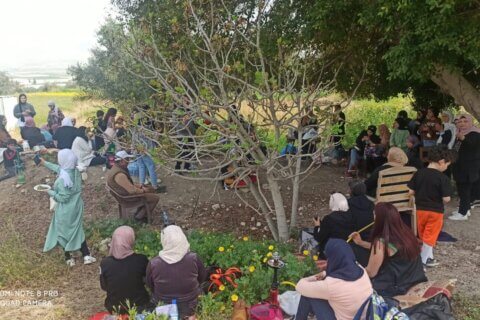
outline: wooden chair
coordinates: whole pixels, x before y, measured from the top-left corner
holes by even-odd
[[[135,213],[141,210],[145,210],[147,218],[149,224],[152,220],[152,214],[148,207],[146,198],[140,194],[136,195],[129,195],[127,196],[121,195],[115,191],[106,184],[106,188],[109,193],[115,198],[118,204],[119,212],[119,217],[122,219],[126,219],[130,218],[131,212]]]
[[[407,184],[417,170],[415,167],[394,167],[383,170],[379,172],[379,176],[375,203],[382,202],[387,202],[392,204],[397,208],[399,212],[409,212],[411,216],[411,227],[415,235],[417,235],[417,225],[416,210],[414,196],[409,194],[409,190]]]

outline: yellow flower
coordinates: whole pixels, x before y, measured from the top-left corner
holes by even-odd
[[[249,240],[248,236],[244,236],[243,239],[243,241],[248,241]]]
[[[234,245],[230,245],[230,248],[234,248]]]
[[[263,261],[263,263],[266,263],[267,262],[267,258],[264,258]]]
[[[255,271],[255,266],[250,266],[249,268],[249,272],[252,273]]]
[[[224,285],[220,285],[219,288],[220,291],[224,291],[225,290],[225,286]]]
[[[316,255],[314,255],[313,258],[314,261],[317,261],[318,260],[318,256]]]
[[[222,246],[218,248],[219,253],[220,252],[224,252],[225,250],[226,249]]]
[[[272,257],[272,253],[270,252],[268,252],[267,255],[267,257]]]
[[[231,300],[234,302],[238,301],[239,298],[238,295],[234,294],[231,295]]]
[[[309,255],[309,251],[308,250],[304,250],[303,253],[303,255],[308,256]]]
[[[220,310],[220,311],[224,311],[226,309],[225,305],[221,305]]]
[[[268,248],[268,250],[273,251],[274,250],[274,246],[272,245],[271,244]]]

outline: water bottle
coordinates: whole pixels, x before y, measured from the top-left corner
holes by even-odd
[[[25,139],[22,143],[22,147],[25,152],[30,151],[30,147],[28,141],[26,140]]]
[[[172,221],[170,219],[167,212],[165,211],[162,212],[163,228],[164,228],[170,225],[174,225],[175,223]]]
[[[172,305],[170,309],[170,313],[169,314],[170,320],[179,320],[179,317],[177,304],[176,299],[173,299],[172,301]]]

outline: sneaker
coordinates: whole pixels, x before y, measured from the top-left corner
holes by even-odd
[[[93,257],[89,255],[88,256],[84,256],[83,258],[84,260],[84,264],[86,265],[91,264],[96,262],[96,258]]]
[[[471,203],[471,208],[473,208],[480,207],[480,200],[476,200]]]
[[[71,259],[66,260],[66,263],[68,267],[72,267],[75,266],[75,262],[74,258],[69,258]]]
[[[467,211],[467,215],[463,215],[457,212],[448,217],[448,219],[458,221],[463,221],[468,220],[468,213]]]
[[[457,210],[453,211],[452,214],[453,215],[459,214],[458,208]],[[472,211],[468,210],[466,216],[469,217],[471,216],[471,212]]]
[[[436,259],[428,258],[425,264],[425,266],[430,268],[431,267],[435,267],[439,265],[440,264]]]

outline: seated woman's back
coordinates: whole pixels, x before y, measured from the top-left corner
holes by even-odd
[[[176,299],[179,311],[180,318],[194,315],[198,302],[198,297],[201,292],[200,284],[206,279],[206,270],[201,260],[195,253],[189,252],[190,246],[181,228],[174,225],[170,225],[162,230],[161,237],[162,249],[157,257],[151,259],[147,267],[146,278],[147,285],[151,289],[154,302],[171,303],[173,299]]]
[[[201,293],[200,284],[204,279],[206,275],[205,270],[201,261],[195,253],[188,252],[180,261],[170,264],[165,261],[159,256],[152,259],[149,263],[147,270],[147,282],[154,288],[153,297],[155,301],[170,301],[175,298],[180,302],[187,301],[195,298]]]
[[[302,279],[297,284],[296,289],[301,295],[308,298],[319,299],[327,301],[335,314],[336,320],[343,320],[352,319],[365,301],[370,297],[373,291],[371,283],[367,273],[364,269],[355,262],[355,257],[349,246],[344,240],[336,239],[330,239],[327,244],[325,251],[328,262],[324,280],[314,276]],[[299,313],[304,314],[300,309],[297,315],[301,320],[305,317],[300,316]],[[316,313],[317,319],[319,315]]]
[[[145,287],[145,278],[148,261],[148,257],[133,252],[134,238],[134,232],[131,227],[123,226],[116,229],[112,237],[112,241],[110,251],[110,255],[103,259],[100,266],[101,273],[100,278],[101,288],[107,292],[107,296],[105,302],[105,306],[109,312],[119,311],[121,313],[127,313],[127,300],[131,307],[134,305],[141,311],[149,305],[149,295]]]
[[[420,247],[417,239],[409,227],[404,224],[397,209],[391,203],[378,203],[375,207],[375,222],[371,237],[373,239],[372,243],[366,242],[361,239],[358,234],[352,236],[355,243],[370,250],[370,257],[366,269],[372,281],[373,287],[380,295],[389,297],[397,295],[404,294],[414,285],[421,282],[427,281],[424,272],[420,257]]]

